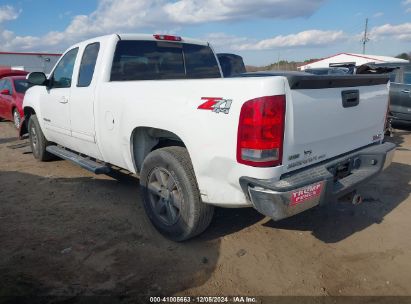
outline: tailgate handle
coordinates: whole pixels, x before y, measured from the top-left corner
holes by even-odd
[[[341,92],[342,98],[342,104],[344,108],[353,107],[358,105],[359,103],[359,90],[346,90]]]

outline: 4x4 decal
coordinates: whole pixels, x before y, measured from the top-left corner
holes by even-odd
[[[198,106],[198,109],[206,110],[210,110],[216,113],[220,113],[228,114],[232,103],[232,99],[226,99],[219,97],[202,97],[201,100],[205,102]]]

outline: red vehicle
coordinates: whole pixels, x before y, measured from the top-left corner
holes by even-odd
[[[14,70],[8,69],[0,69],[0,118],[13,121],[17,129],[20,129],[21,122],[24,115],[23,111],[22,106],[24,95],[27,89],[31,86],[26,79],[25,75],[29,73],[25,71]]]

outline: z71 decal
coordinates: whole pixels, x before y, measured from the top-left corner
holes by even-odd
[[[228,114],[231,106],[232,100],[230,99],[226,99],[218,97],[202,97],[201,100],[205,102],[198,106],[198,109],[206,110],[210,110],[213,111],[211,112]]]

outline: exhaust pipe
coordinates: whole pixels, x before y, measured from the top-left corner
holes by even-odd
[[[363,200],[362,196],[356,193],[354,193],[352,199],[352,204],[354,205],[358,205],[362,203],[363,201]]]

